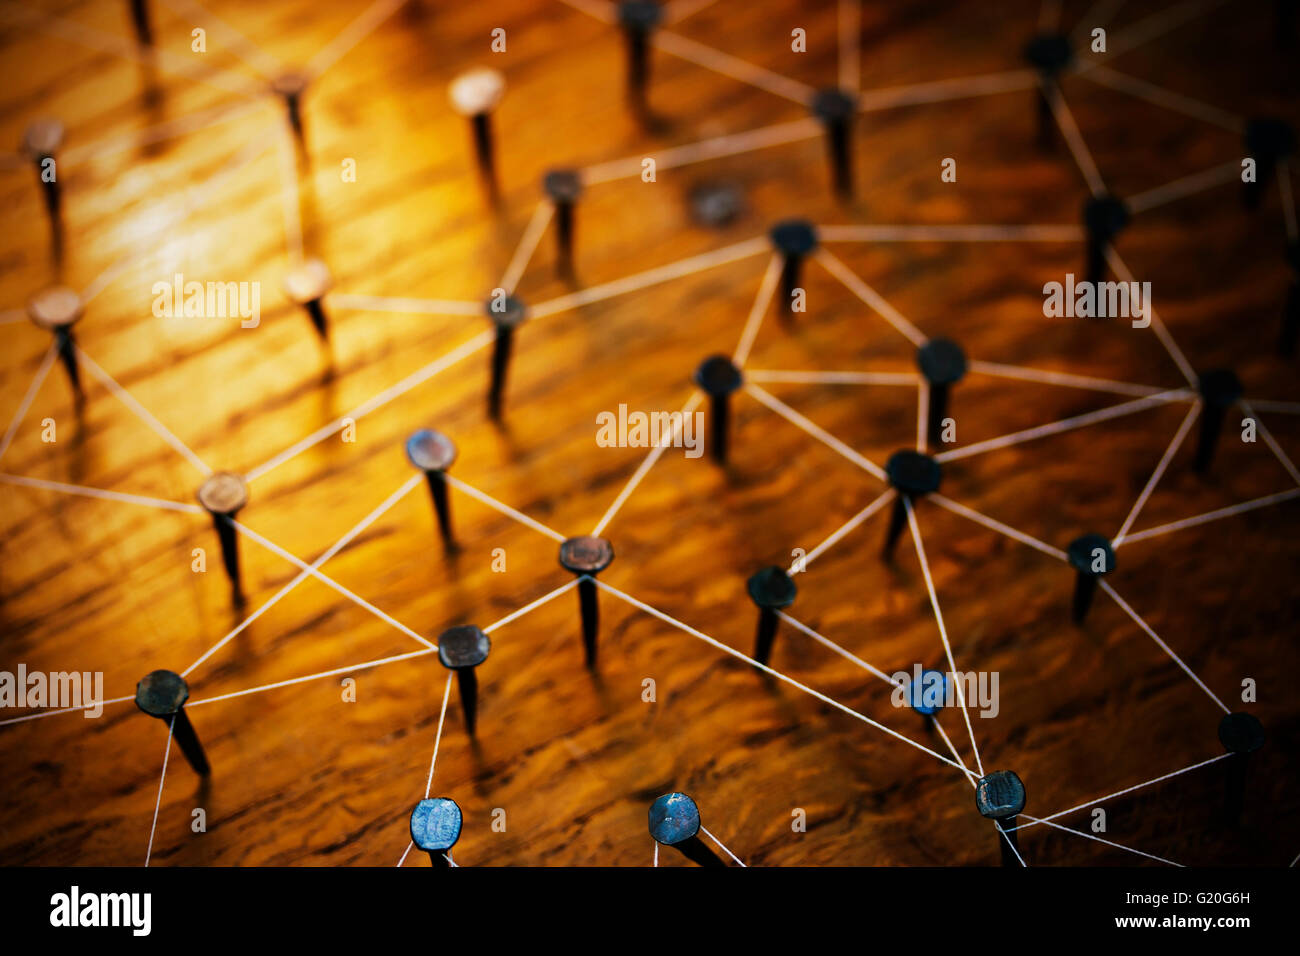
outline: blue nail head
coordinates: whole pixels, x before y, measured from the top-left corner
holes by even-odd
[[[682,793],[674,792],[662,796],[655,800],[649,810],[649,832],[658,843],[666,845],[675,845],[694,837],[700,829],[700,815],[696,804],[690,797]]]
[[[452,848],[460,836],[462,825],[462,815],[459,806],[449,798],[422,799],[412,811],[410,821],[411,837],[416,846],[423,850],[437,852],[444,852]]]
[[[946,700],[947,688],[946,674],[935,670],[924,670],[918,680],[911,681],[909,687],[909,699],[911,707],[918,713],[924,716],[931,716],[941,710]]]
[[[1078,571],[1086,575],[1095,577],[1105,575],[1114,571],[1116,566],[1115,552],[1111,541],[1103,535],[1089,533],[1076,538],[1067,547],[1067,557],[1070,565]]]

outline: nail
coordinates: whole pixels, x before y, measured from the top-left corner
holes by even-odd
[[[909,681],[908,698],[911,708],[924,718],[932,717],[943,708],[947,693],[947,677],[945,673],[937,670],[922,670],[919,680]]]
[[[489,298],[487,305],[487,315],[494,325],[496,332],[491,362],[491,378],[488,396],[488,414],[494,420],[500,420],[507,373],[512,350],[514,331],[526,318],[527,309],[523,302],[514,296],[507,296]]]
[[[1085,267],[1087,280],[1095,285],[1103,281],[1106,274],[1107,264],[1106,259],[1108,250],[1114,239],[1129,222],[1129,213],[1124,201],[1107,194],[1087,198],[1083,210],[1083,222],[1086,233],[1086,258]]]
[[[499,71],[488,68],[475,68],[460,74],[452,82],[449,88],[449,97],[454,110],[470,120],[477,167],[490,196],[495,200],[499,192],[496,171],[491,115],[504,96],[505,78]]]
[[[624,34],[627,56],[627,72],[626,91],[628,101],[638,118],[643,120],[648,116],[647,94],[649,74],[649,36],[662,20],[663,10],[655,0],[623,0],[618,7],[618,20]]]
[[[1254,715],[1244,712],[1226,714],[1219,723],[1218,731],[1219,739],[1229,754],[1226,799],[1226,816],[1230,824],[1235,825],[1239,823],[1244,801],[1245,778],[1250,754],[1260,749],[1266,740],[1262,724]]]
[[[177,742],[190,765],[198,775],[207,776],[210,772],[210,767],[203,749],[183,707],[188,699],[189,691],[187,684],[179,674],[165,670],[155,670],[138,682],[135,702],[142,712],[167,722],[171,725],[173,739]]]
[[[272,91],[283,99],[289,125],[299,145],[304,144],[304,131],[301,107],[302,99],[310,82],[306,74],[298,71],[287,71],[275,77],[271,84]]]
[[[826,88],[816,92],[811,103],[811,112],[825,127],[834,188],[836,194],[842,198],[850,197],[853,191],[852,170],[852,121],[857,109],[857,98],[852,93],[836,88]]]
[[[1073,62],[1073,52],[1068,38],[1062,34],[1046,33],[1033,37],[1024,49],[1024,58],[1038,71],[1040,84],[1036,94],[1037,106],[1038,141],[1041,149],[1050,148],[1055,122],[1047,88],[1058,86],[1060,74]]]
[[[803,261],[817,248],[818,240],[815,228],[810,222],[800,219],[789,219],[777,223],[770,229],[769,237],[774,249],[781,258],[781,268],[780,285],[783,310],[788,313],[792,311],[792,302],[795,289],[799,288]]]
[[[434,868],[450,869],[449,854],[460,837],[463,819],[459,806],[450,798],[441,797],[419,801],[412,810],[410,817],[410,828],[411,838],[416,847],[426,851]]]
[[[701,827],[701,820],[697,805],[689,796],[678,791],[658,797],[649,808],[649,830],[653,839],[661,845],[672,847],[700,866],[721,867],[727,864],[698,838],[698,833]]]
[[[715,228],[722,228],[734,222],[745,208],[744,194],[740,185],[731,181],[706,181],[693,187],[687,196],[692,218],[698,224]]]
[[[147,0],[130,0],[130,9],[132,21],[138,42],[142,46],[153,46],[153,38]]]
[[[927,340],[917,351],[916,360],[919,368],[927,383],[929,393],[928,404],[927,436],[930,443],[936,445],[940,443],[943,421],[947,414],[949,387],[961,380],[967,370],[967,362],[963,350],[952,340],[943,337]]]
[[[328,338],[328,328],[322,300],[333,284],[332,276],[327,266],[322,260],[315,258],[308,258],[292,269],[284,278],[284,289],[290,300],[305,309],[319,337],[323,340]]]
[[[710,398],[711,422],[711,435],[710,448],[712,456],[718,464],[726,464],[728,447],[729,399],[731,394],[741,387],[743,380],[740,369],[726,356],[716,355],[703,361],[694,374],[695,384]]]
[[[64,126],[58,119],[47,118],[35,121],[26,128],[22,144],[22,151],[33,163],[42,191],[55,245],[56,255],[60,250],[62,231],[61,206],[61,190],[58,178],[57,156],[64,139]]]
[[[30,320],[39,327],[51,332],[54,336],[58,355],[67,373],[74,393],[79,400],[85,397],[81,382],[72,327],[83,317],[84,305],[78,293],[65,286],[51,286],[40,291],[27,302],[27,310]]]
[[[1248,120],[1244,133],[1244,141],[1247,155],[1254,159],[1256,164],[1254,181],[1243,183],[1242,199],[1246,208],[1254,209],[1260,206],[1269,182],[1275,177],[1279,163],[1294,154],[1296,147],[1296,136],[1293,128],[1283,120],[1273,117],[1260,117]]]
[[[466,625],[453,627],[443,632],[438,639],[438,655],[443,666],[456,672],[460,696],[467,732],[471,737],[475,734],[478,688],[475,668],[487,659],[490,648],[490,640],[487,634],[477,627]]]
[[[597,644],[599,625],[597,590],[594,578],[612,562],[614,553],[611,542],[604,538],[596,536],[580,536],[567,539],[560,545],[559,560],[562,567],[580,577],[578,588],[586,666],[594,669],[597,653]]]
[[[765,665],[769,662],[778,624],[778,611],[790,606],[795,600],[797,588],[791,576],[782,567],[770,566],[759,570],[747,580],[747,587],[749,595],[759,610],[754,657],[756,661]]]
[[[574,206],[582,191],[581,181],[577,171],[570,169],[555,169],[546,173],[543,180],[543,190],[554,206],[557,248],[556,269],[561,276],[572,276],[573,265]]]
[[[1090,533],[1078,537],[1069,544],[1067,551],[1068,562],[1076,571],[1076,583],[1072,605],[1072,619],[1077,624],[1083,623],[1089,611],[1097,586],[1098,579],[1113,572],[1116,565],[1115,553],[1111,541],[1100,534]]]
[[[419,429],[406,440],[405,449],[409,461],[416,468],[424,472],[428,483],[442,540],[446,551],[455,550],[455,542],[453,538],[445,473],[456,460],[457,448],[450,438],[432,429]]]
[[[1018,814],[1023,811],[1026,801],[1025,787],[1019,777],[1013,771],[994,771],[980,778],[976,788],[976,805],[981,815],[994,821],[1000,832],[999,841],[1003,866],[1019,867],[1017,831],[1013,829]]]
[[[920,497],[938,490],[942,475],[941,465],[931,456],[911,450],[903,450],[893,454],[887,462],[885,468],[888,480],[900,495],[894,503],[882,555],[885,561],[892,561],[897,541],[907,523],[907,501],[913,502]]]
[[[232,600],[237,605],[244,604],[238,545],[238,535],[233,523],[235,516],[248,503],[248,489],[243,477],[235,473],[218,471],[211,474],[200,486],[197,493],[198,501],[210,514],[219,537],[224,565],[232,588]]]
[[[1198,377],[1198,388],[1203,404],[1200,416],[1199,437],[1194,459],[1194,469],[1201,474],[1208,473],[1228,409],[1242,397],[1242,386],[1235,373],[1227,369],[1213,369],[1201,373]]]

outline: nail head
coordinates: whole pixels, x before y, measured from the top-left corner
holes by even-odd
[[[701,823],[698,807],[691,797],[679,792],[674,792],[659,797],[652,804],[648,812],[650,834],[660,844],[672,846],[692,838],[698,833]]]
[[[1064,71],[1073,62],[1073,52],[1068,36],[1054,33],[1038,34],[1030,40],[1024,49],[1025,59],[1034,67],[1044,74],[1054,76]]]
[[[1260,749],[1266,740],[1261,722],[1252,714],[1241,711],[1225,715],[1219,723],[1218,731],[1219,739],[1228,752],[1240,754],[1248,754]]]
[[[457,448],[453,441],[445,435],[435,430],[426,428],[414,432],[407,440],[405,446],[406,455],[413,466],[424,472],[444,472],[453,464],[457,456]]]
[[[333,284],[332,276],[328,267],[321,259],[309,258],[289,271],[284,280],[284,289],[289,298],[298,305],[304,305],[320,299],[329,291]]]
[[[713,397],[720,397],[728,395],[738,389],[743,381],[742,374],[729,357],[716,355],[704,360],[694,374],[695,383],[707,394]]]
[[[29,299],[27,306],[28,315],[33,323],[42,328],[52,331],[56,329],[70,327],[82,317],[84,305],[78,293],[66,286],[58,285],[44,288]]]
[[[940,485],[942,474],[941,466],[932,456],[906,449],[894,453],[888,460],[885,467],[886,474],[891,484],[901,493],[910,497],[917,497],[937,491]]]
[[[770,566],[762,569],[750,577],[747,582],[748,593],[753,601],[761,608],[776,610],[791,606],[797,594],[797,588],[792,577],[782,567]]]
[[[857,106],[857,97],[847,91],[837,88],[823,88],[814,94],[811,104],[811,111],[818,119],[828,124],[842,121],[853,115]]]
[[[412,841],[422,850],[434,852],[444,852],[452,849],[457,842],[461,833],[463,817],[459,806],[451,798],[422,799],[413,809],[410,818],[410,830]]]
[[[507,295],[503,299],[494,297],[488,300],[486,304],[486,314],[495,325],[502,328],[514,328],[521,324],[526,318],[527,309],[523,301],[511,295]]]
[[[1212,369],[1198,374],[1198,389],[1205,404],[1212,408],[1227,408],[1240,399],[1243,391],[1239,378],[1231,369]]]
[[[608,567],[614,557],[614,553],[611,542],[600,536],[580,536],[567,539],[561,544],[559,552],[559,561],[565,569],[576,574],[596,574]]]
[[[800,219],[790,219],[778,222],[772,226],[769,232],[770,241],[777,251],[786,257],[801,257],[809,254],[817,248],[818,240],[815,228],[810,222]]]
[[[155,670],[138,682],[135,701],[139,709],[149,715],[160,718],[168,718],[177,713],[188,700],[189,690],[186,682],[179,674],[166,670]]]
[[[1089,532],[1073,540],[1067,548],[1068,561],[1073,568],[1082,574],[1093,577],[1103,576],[1111,573],[1115,570],[1116,562],[1115,554],[1111,541],[1103,535]],[[1096,550],[1102,550],[1104,559],[1104,571],[1093,571]]]
[[[976,788],[976,803],[981,816],[992,819],[1003,819],[1014,816],[1023,811],[1026,803],[1026,791],[1018,775],[1011,771],[993,771],[979,779]]]
[[[449,86],[449,95],[452,106],[460,115],[471,116],[484,114],[493,110],[503,98],[505,87],[505,77],[501,72],[490,68],[475,68],[458,75]]]
[[[26,128],[22,143],[22,150],[31,158],[37,160],[54,155],[62,146],[65,130],[61,121],[51,118],[37,119]]]
[[[547,196],[554,202],[558,204],[571,204],[577,201],[582,192],[582,185],[580,177],[576,170],[566,168],[549,170],[543,178],[543,189]]]
[[[916,359],[918,366],[928,382],[933,385],[947,385],[957,383],[967,372],[967,361],[963,351],[957,343],[947,338],[935,338],[929,340],[917,349]]]
[[[248,500],[248,489],[244,478],[236,473],[220,471],[209,476],[199,487],[197,497],[201,505],[212,514],[231,516],[244,507]]]
[[[487,659],[490,648],[490,638],[480,629],[471,625],[463,625],[450,628],[442,633],[438,640],[438,653],[441,664],[450,669],[456,669],[476,667]]]

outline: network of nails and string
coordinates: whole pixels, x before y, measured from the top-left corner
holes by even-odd
[[[1172,403],[1187,403],[1190,407],[1111,545],[1167,534],[1300,497],[1300,472],[1258,417],[1258,410],[1300,415],[1300,403],[1255,399],[1238,403],[1298,487],[1133,533],[1132,526],[1201,411],[1196,374],[1154,309],[1149,328],[1187,380],[1187,387],[1171,389],[976,360],[968,368],[986,375],[1130,396],[1120,404],[933,455],[940,462],[965,458]],[[1058,86],[1028,68],[875,90],[859,89],[860,0],[837,0],[839,82],[865,112],[1039,87],[1092,195],[1107,194],[1103,180]],[[296,566],[300,573],[180,673],[187,677],[307,578],[316,579],[422,645],[418,650],[186,703],[186,708],[406,661],[436,652],[436,645],[323,573],[320,569],[424,480],[416,473],[314,560],[308,563],[232,518],[239,533]],[[743,369],[777,287],[781,263],[763,236],[541,302],[529,310],[531,321],[769,252],[770,260],[732,358]],[[1113,70],[1102,61],[1158,37],[1219,4],[1185,1],[1116,32],[1104,53],[1080,59],[1070,71],[1159,106],[1241,133],[1245,122],[1238,116]],[[744,392],[879,480],[888,481],[884,470],[762,388],[762,382],[891,385],[917,389],[917,451],[927,452],[928,391],[921,377],[907,372],[744,370]],[[951,757],[933,750],[594,577],[600,590],[949,765],[975,786],[985,771],[960,684],[954,686],[976,766],[968,766],[934,714],[928,717]],[[1073,225],[839,225],[818,227],[821,243],[910,241],[1082,241],[1083,229]],[[671,26],[717,0],[671,0],[665,6],[665,27],[653,34],[654,47],[741,82],[808,106],[813,88],[674,33]],[[255,137],[206,183],[192,189],[158,235],[180,224],[275,142],[283,158],[285,235],[292,262],[304,261],[291,142],[287,134],[277,138]],[[493,332],[486,330],[244,474],[249,483],[492,343]],[[822,125],[810,117],[654,152],[660,171],[822,136]],[[157,142],[233,119],[267,103],[239,78],[216,71],[197,78],[243,99],[148,129],[146,137]],[[1045,816],[1028,816],[1012,830],[1043,825],[1160,862],[1178,863],[1056,822],[1060,818],[1228,758],[1224,753]],[[1124,199],[1134,215],[1234,180],[1240,175],[1239,156],[1227,162]],[[918,347],[929,339],[822,244],[812,256],[864,304]],[[482,302],[330,294],[332,308],[481,317]],[[186,60],[157,50],[143,51],[69,21],[46,17],[31,22],[47,32],[186,75]],[[310,60],[303,73],[313,81],[389,18],[404,0],[378,0]],[[77,346],[80,365],[206,477],[212,469]],[[1,473],[6,483],[192,514],[206,514],[198,505]],[[170,5],[212,25],[244,63],[269,80],[281,71],[276,60],[190,0],[169,0]],[[524,230],[499,286],[513,294],[554,214],[554,205],[542,199]],[[1066,552],[935,492],[927,501],[1066,563]],[[912,502],[903,496],[907,520],[950,673],[958,673]],[[793,564],[788,574],[806,573],[807,566],[896,498],[888,488]],[[1098,585],[1225,714],[1231,711],[1114,588],[1102,579]],[[445,480],[459,491],[558,543],[567,537],[448,473]],[[600,535],[679,434],[651,449],[590,534]],[[52,343],[0,443],[0,457],[9,446],[57,357]],[[579,172],[586,186],[637,177],[643,156],[587,166]],[[896,680],[782,610],[781,621],[892,686]],[[482,629],[489,635],[578,586],[577,577]],[[1276,168],[1288,240],[1297,241],[1296,216],[1287,163]],[[83,303],[92,300],[132,264],[129,255],[99,274],[82,293]],[[603,0],[557,0],[611,25],[616,22],[615,4]],[[430,797],[453,673],[445,685],[425,792]],[[1074,29],[1076,42],[1113,12],[1103,0]],[[170,726],[145,864],[151,857],[172,739]],[[1059,28],[1060,0],[1044,0],[1039,31]],[[100,142],[68,149],[64,162],[125,145]],[[1120,281],[1134,278],[1112,245],[1107,262]],[[1,726],[83,709],[63,707],[0,721]],[[677,430],[705,397],[696,390],[675,420]],[[701,830],[739,865],[744,862],[703,826]],[[0,315],[5,324],[25,317],[15,309]],[[108,706],[135,699],[127,695],[102,702]]]

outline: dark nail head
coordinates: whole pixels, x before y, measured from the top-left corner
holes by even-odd
[[[1244,712],[1226,714],[1219,723],[1218,731],[1219,739],[1228,752],[1240,754],[1248,754],[1260,749],[1266,740],[1262,724],[1254,715]]]
[[[1248,121],[1244,133],[1245,146],[1253,158],[1271,163],[1294,154],[1296,146],[1296,137],[1294,129],[1284,121],[1273,117],[1259,117]]]
[[[410,820],[410,831],[412,840],[416,846],[422,850],[434,852],[444,852],[453,848],[460,836],[462,827],[462,814],[458,805],[450,798],[422,799],[412,810]]]
[[[1037,35],[1031,39],[1024,49],[1024,57],[1031,65],[1047,76],[1055,76],[1064,71],[1073,61],[1073,51],[1067,36],[1059,34],[1047,33]]]
[[[546,195],[554,202],[558,204],[569,204],[574,202],[580,197],[582,190],[581,180],[577,171],[565,168],[552,170],[546,173],[543,179],[543,188]]]
[[[716,355],[703,361],[694,374],[694,381],[699,388],[712,397],[723,397],[735,391],[742,385],[742,374],[729,357]]]
[[[42,328],[52,331],[56,329],[70,327],[82,317],[84,304],[78,293],[66,286],[51,286],[40,291],[31,297],[27,304],[28,315],[32,322]]]
[[[453,627],[443,632],[438,639],[438,653],[441,664],[450,669],[456,669],[476,667],[487,659],[490,648],[490,640],[487,634],[475,626],[466,625]]]
[[[808,221],[800,219],[782,220],[772,226],[769,232],[769,238],[776,251],[785,256],[802,257],[814,251],[818,243],[815,227]]]
[[[696,836],[701,824],[698,808],[693,799],[683,793],[675,792],[661,796],[654,801],[649,810],[649,832],[659,844],[673,846]]]
[[[976,789],[976,803],[981,816],[992,819],[1002,819],[1016,815],[1023,811],[1026,801],[1026,791],[1018,775],[1011,771],[994,771],[979,779]]]
[[[1107,194],[1090,197],[1085,201],[1083,209],[1083,222],[1088,234],[1092,237],[1104,240],[1109,240],[1119,233],[1129,222],[1128,206],[1120,199]]]
[[[450,438],[432,429],[419,429],[407,439],[405,448],[408,459],[414,467],[426,472],[444,472],[456,461],[457,448]]]
[[[567,539],[560,545],[559,556],[560,564],[567,570],[576,574],[596,574],[605,569],[612,561],[615,555],[611,544],[606,538],[595,536],[579,536]]]
[[[1111,541],[1101,534],[1089,533],[1074,539],[1067,548],[1067,555],[1070,565],[1079,572],[1088,576],[1097,577],[1112,573],[1115,569],[1116,563],[1115,553]],[[1102,552],[1103,571],[1094,570],[1098,549]]]
[[[819,90],[815,93],[811,103],[811,110],[814,115],[823,122],[828,124],[842,121],[853,115],[856,109],[857,101],[856,97],[849,92],[838,88],[828,88]]]
[[[791,576],[782,568],[775,566],[769,566],[757,572],[748,579],[747,588],[752,600],[760,607],[773,610],[788,607],[794,602],[797,592],[797,588]]]
[[[910,497],[916,497],[937,491],[940,485],[942,474],[941,466],[933,457],[911,450],[903,450],[893,454],[886,463],[885,470],[890,483],[901,493]]]
[[[928,382],[935,385],[947,385],[957,383],[967,372],[967,362],[963,350],[952,340],[944,338],[935,338],[927,341],[917,350],[916,359],[919,368]]]
[[[1200,373],[1198,377],[1198,389],[1205,404],[1212,408],[1227,408],[1240,399],[1243,391],[1240,381],[1235,373],[1228,369],[1213,369]]]
[[[179,674],[165,670],[156,670],[138,682],[135,701],[140,710],[152,716],[160,718],[168,718],[178,712],[187,701],[189,694],[187,683]]]
[[[623,0],[618,7],[618,18],[621,25],[630,30],[644,32],[651,30],[661,22],[663,15],[663,11],[659,3],[654,0]]]
[[[486,314],[497,327],[512,328],[521,324],[526,319],[526,306],[521,300],[513,296],[508,295],[503,297],[491,297],[486,304]]]
[[[197,497],[201,505],[211,513],[230,516],[235,514],[248,503],[248,490],[243,476],[230,472],[215,472],[202,483],[197,492]]]

